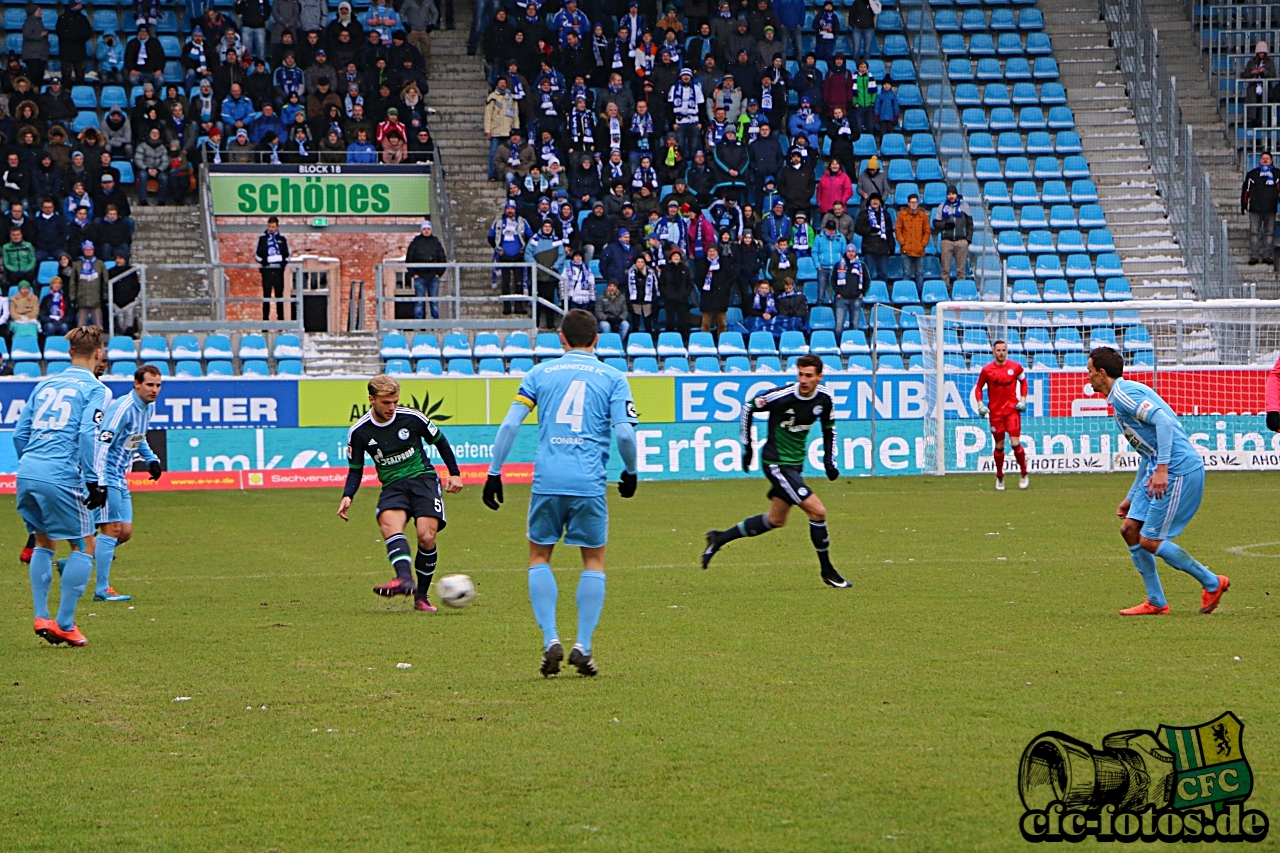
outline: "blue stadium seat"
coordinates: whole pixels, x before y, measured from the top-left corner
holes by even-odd
[[[990,351],[991,347],[991,343],[988,337],[986,330],[982,328],[968,328],[963,331],[961,347],[964,353],[985,353]]]
[[[602,358],[607,358],[622,357],[625,353],[621,337],[617,333],[611,332],[606,332],[600,334],[596,347],[596,354]]]
[[[286,376],[301,376],[304,374],[302,361],[298,359],[283,359],[276,362],[276,371],[277,375]]]
[[[1046,131],[1032,131],[1027,134],[1027,139],[1025,149],[1027,154],[1032,155],[1047,155],[1056,153],[1054,147],[1050,134]]]
[[[127,360],[136,362],[137,356],[136,342],[128,336],[114,335],[109,340],[107,350],[108,360],[113,362]],[[19,358],[15,347],[14,358]]]
[[[1002,255],[1011,254],[1023,254],[1027,252],[1026,247],[1023,242],[1023,236],[1021,232],[1016,230],[1004,230],[998,233],[997,248],[998,252]]]
[[[437,358],[425,358],[417,361],[415,371],[416,375],[425,375],[438,376],[443,375],[443,367],[441,361]]]
[[[1021,135],[1015,131],[1011,130],[1007,130],[998,134],[996,150],[998,154],[1002,156],[1010,156],[1021,155],[1025,153],[1025,148]],[[1010,117],[1012,116],[1012,110],[1007,110]]]
[[[980,299],[976,284],[973,280],[967,279],[960,279],[953,282],[952,301],[979,301]]]
[[[503,356],[508,359],[524,357],[529,358],[535,355],[533,345],[527,333],[523,332],[513,332],[507,335],[503,348]]]
[[[984,133],[983,132],[970,134],[968,143],[969,153],[976,157],[993,155],[997,153],[994,138],[990,133]]]
[[[50,337],[46,339],[44,350],[44,359],[47,362],[62,361],[70,361],[69,344],[65,338],[61,337]]]
[[[764,356],[757,359],[755,370],[756,373],[782,373],[782,366],[780,360],[775,356]]]
[[[413,373],[408,359],[399,358],[386,359],[383,370],[387,375],[407,375]]]
[[[1086,301],[1101,301],[1103,297],[1098,281],[1093,278],[1083,278],[1076,281],[1073,291],[1073,296],[1074,300],[1079,302]]]
[[[1067,281],[1062,278],[1054,278],[1044,281],[1043,301],[1048,302],[1068,302],[1072,301],[1069,287]]]
[[[689,362],[686,357],[668,357],[663,360],[662,373],[671,373],[686,374],[691,372]]]
[[[850,355],[847,361],[847,372],[864,372],[869,373],[873,371],[873,366],[870,355],[866,354]]]
[[[840,352],[845,355],[856,355],[869,354],[871,350],[864,331],[857,329],[851,329],[842,332],[839,346]]]
[[[655,357],[649,356],[644,356],[633,359],[631,372],[641,374],[656,374],[659,372],[658,363]]]
[[[1034,276],[1032,261],[1029,255],[1017,254],[1005,256],[1003,260],[1008,277],[1013,279],[1022,278],[1029,278]]]
[[[219,359],[207,362],[206,376],[214,376],[229,377],[235,375],[233,366],[230,360]]]
[[[1132,292],[1128,279],[1121,276],[1107,278],[1105,281],[1104,292],[1104,299],[1107,301],[1126,301],[1132,299]]]
[[[198,340],[194,335],[186,334],[179,334],[172,339],[171,350],[171,357],[176,360],[200,360],[202,356],[202,351]]]
[[[1025,31],[1039,31],[1044,29],[1044,21],[1042,12],[1037,8],[1025,8],[1018,11],[1017,18],[1018,29]]]
[[[1017,120],[1012,109],[1008,107],[997,107],[991,109],[988,122],[990,130],[1001,134],[1001,143],[1005,138],[1003,134],[1019,130]],[[1022,144],[1019,138],[1018,147],[1020,153],[1022,149]]]
[[[812,332],[809,343],[809,351],[814,354],[819,355],[838,355],[840,351],[833,332],[829,330],[820,330]]]
[[[1083,369],[1087,368],[1088,356],[1085,352],[1068,352],[1063,355],[1063,369]]]
[[[1053,344],[1047,328],[1027,328],[1023,340],[1023,349],[1030,354],[1042,352],[1052,352]]]
[[[1076,217],[1075,209],[1069,205],[1053,205],[1049,214],[1049,227],[1056,229],[1072,229],[1076,228],[1078,223]]]
[[[974,81],[975,77],[971,60],[967,58],[956,57],[948,60],[947,65],[947,76],[953,83]]]
[[[1014,205],[1036,204],[1041,202],[1039,190],[1035,182],[1030,180],[1014,181],[1011,193],[1011,199]]]
[[[875,333],[874,342],[874,348],[877,354],[881,356],[888,354],[900,354],[901,352],[896,333],[891,329],[881,329]]]
[[[475,358],[501,358],[503,354],[501,343],[497,334],[490,332],[478,332],[472,344],[472,353]]]
[[[1021,58],[1024,54],[1024,49],[1021,37],[1016,33],[1005,32],[998,35],[996,46],[996,53],[998,56],[1011,58]]]
[[[777,352],[773,336],[768,332],[758,331],[751,333],[748,344],[748,353],[752,356],[762,356],[775,355]]]
[[[175,376],[180,377],[203,377],[203,369],[200,361],[188,360],[182,360],[175,363]],[[278,362],[278,367],[283,365]]]
[[[507,368],[509,374],[520,375],[527,373],[535,366],[533,358],[523,357],[518,357],[509,360]],[[627,366],[625,358],[615,357],[606,357],[603,362],[625,372],[627,371]]]
[[[1124,342],[1123,347],[1126,352],[1143,351],[1149,351],[1153,350],[1153,345],[1149,331],[1143,326],[1138,325],[1127,329],[1124,333]]]
[[[77,109],[84,110],[92,110],[98,108],[98,102],[96,93],[93,87],[85,85],[76,85],[71,87],[70,92],[73,104]]]
[[[905,372],[906,368],[901,355],[890,353],[877,356],[877,366],[880,371],[895,372]]]
[[[559,357],[564,352],[557,334],[544,332],[538,334],[535,340],[533,350],[533,355],[539,359]]]
[[[13,376],[16,378],[41,378],[41,370],[38,361],[21,361],[14,363],[13,370]]]
[[[237,353],[240,359],[266,359],[270,353],[264,336],[260,334],[243,334],[240,339]],[[143,360],[151,358],[168,358],[168,348],[163,336],[149,336],[143,339],[140,355]]]
[[[1056,81],[1059,77],[1058,67],[1055,59],[1050,56],[1037,56],[1034,61],[1032,72],[1033,79],[1044,81]]]
[[[470,358],[453,358],[446,361],[446,374],[467,376],[475,374],[475,369]]]
[[[1057,251],[1054,246],[1052,234],[1047,230],[1034,230],[1027,234],[1027,251],[1033,254],[1054,253]]]
[[[222,334],[208,334],[205,339],[203,349],[203,355],[206,361],[212,359],[230,359],[234,356],[229,336]]]
[[[446,359],[470,359],[472,355],[471,344],[466,335],[461,333],[449,333],[444,336],[441,352],[442,357]]]
[[[751,365],[749,360],[746,356],[740,355],[734,355],[725,359],[724,364],[725,373],[751,373]]]
[[[661,357],[684,357],[688,355],[681,336],[678,332],[663,332],[659,334],[656,349],[657,355]]]
[[[644,332],[632,332],[629,336],[626,345],[627,355],[632,358],[648,356],[653,357],[657,355],[657,351],[650,333]]]
[[[923,352],[923,342],[921,334],[918,329],[912,329],[903,331],[900,348],[904,355],[919,354]]]
[[[1030,231],[1049,228],[1049,223],[1044,207],[1039,205],[1026,205],[1021,208],[1019,215],[1018,227],[1025,231]]]
[[[1024,53],[1037,59],[1050,56],[1052,52],[1051,40],[1047,34],[1041,33],[1028,33]],[[1046,79],[1056,79],[1056,65],[1052,67],[1045,65],[1042,69]]]
[[[103,110],[109,110],[115,106],[123,110],[127,110],[130,106],[126,91],[122,86],[114,85],[103,86],[99,99],[99,104]]]
[[[778,343],[778,353],[782,356],[797,356],[807,354],[810,349],[803,333],[798,331],[783,331]]]
[[[1003,179],[1003,171],[998,157],[979,157],[974,166],[974,174],[978,181],[998,181]]]
[[[734,331],[726,331],[720,335],[717,346],[719,355],[723,358],[735,356],[745,356],[749,353],[741,333]]]
[[[1036,257],[1035,274],[1037,280],[1044,281],[1056,278],[1061,278],[1064,274],[1063,266],[1058,255],[1054,254],[1043,254]]]
[[[1061,131],[1054,135],[1055,145],[1055,152],[1061,155],[1076,154],[1082,153],[1083,150],[1081,141],[1077,132],[1073,131]]]
[[[694,359],[693,366],[693,372],[700,373],[721,373],[721,365],[719,359],[713,356],[701,356]]]
[[[1033,179],[1033,173],[1029,158],[1018,156],[1016,157],[1009,157],[1006,161],[1004,167],[1004,174],[1005,180],[1012,182],[1017,181],[1027,181]]]
[[[1086,246],[1087,251],[1091,253],[1114,252],[1116,248],[1113,236],[1109,229],[1104,228],[1100,229],[1089,230]]]
[[[1004,205],[990,207],[990,226],[992,230],[997,231],[1015,230],[1019,227],[1014,210],[1011,206]]]
[[[1124,273],[1120,258],[1116,253],[1104,253],[1097,255],[1095,262],[1096,277],[1100,279],[1105,279],[1113,277],[1122,277]]]
[[[892,303],[896,305],[917,304],[920,302],[920,296],[914,281],[909,279],[903,279],[894,282],[891,297]]]
[[[506,373],[502,358],[489,358],[480,358],[477,363],[477,373],[481,375],[497,375]]]
[[[259,359],[252,359],[250,360],[242,361],[242,366],[241,375],[248,376],[270,376],[271,372],[267,361]],[[409,374],[408,363],[406,360],[404,373]]]
[[[380,350],[380,356],[385,359],[396,358],[410,358],[410,352],[407,339],[404,334],[397,332],[389,332],[383,338]]]
[[[1035,355],[1034,361],[1031,367],[1031,371],[1051,371],[1059,369],[1059,365],[1057,355],[1051,352],[1040,352]]]
[[[1085,204],[1080,207],[1078,226],[1083,229],[1106,228],[1106,223],[1105,215],[1101,206],[1097,204]]]
[[[1011,287],[1010,300],[1016,302],[1036,302],[1040,301],[1040,294],[1034,279],[1023,279],[1014,280]]]
[[[815,306],[811,309],[809,321],[810,328],[814,330],[834,330],[835,326],[835,319],[834,312],[830,307],[822,306]]]

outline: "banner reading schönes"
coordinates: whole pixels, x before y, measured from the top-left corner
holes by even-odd
[[[328,216],[344,215],[423,216],[431,210],[433,186],[430,166],[360,166],[341,164],[286,166],[222,164],[209,167],[210,188],[215,216],[234,216],[266,214]]]

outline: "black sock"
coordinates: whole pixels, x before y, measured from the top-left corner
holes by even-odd
[[[402,534],[397,534],[388,538],[385,542],[389,560],[399,579],[412,580],[411,566],[412,562],[410,545],[406,537]]]
[[[811,541],[817,553],[823,571],[828,572],[834,570],[828,555],[829,547],[829,536],[826,522],[809,521],[809,530]]]
[[[718,533],[718,543],[722,546],[740,538],[758,536],[773,529],[766,515],[762,514],[746,519],[733,527]]]
[[[29,535],[24,549],[34,549],[36,542],[35,536],[33,533]]]
[[[419,596],[425,598],[434,575],[437,559],[437,550],[433,548],[427,552],[420,548],[417,554],[415,564],[415,570],[417,578],[417,590]]]

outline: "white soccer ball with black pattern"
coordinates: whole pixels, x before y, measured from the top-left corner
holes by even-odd
[[[471,602],[477,593],[474,583],[470,577],[464,574],[453,574],[441,578],[437,583],[436,588],[437,594],[443,604],[453,608],[462,608]]]

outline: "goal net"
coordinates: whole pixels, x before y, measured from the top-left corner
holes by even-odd
[[[993,472],[993,439],[974,392],[979,372],[991,359],[995,341],[1006,341],[1010,358],[1023,364],[1028,378],[1027,410],[1021,418],[1022,438],[1032,473],[1134,470],[1137,458],[1121,435],[1104,397],[1093,392],[1087,377],[1087,356],[1092,347],[1113,347],[1125,357],[1125,377],[1152,386],[1177,413],[1210,469],[1280,469],[1280,437],[1266,431],[1263,418],[1265,378],[1280,354],[1280,300],[1135,301],[1078,303],[942,302],[920,320],[923,368],[927,375],[923,470],[934,474]]]

